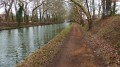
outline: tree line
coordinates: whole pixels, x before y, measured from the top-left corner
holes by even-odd
[[[116,6],[116,2],[119,0],[97,0],[98,4],[96,5],[96,4],[95,0],[70,0],[72,3],[71,12],[75,14],[71,15],[74,16],[71,18],[78,22],[83,26],[86,24],[83,22],[83,17],[84,19],[86,15],[86,17],[88,22],[88,26],[90,30],[91,29],[93,20],[95,20],[97,18],[102,18],[103,19],[109,16],[117,15],[116,14],[117,11]],[[96,13],[97,10],[97,15]],[[99,6],[97,7],[95,6]]]
[[[4,8],[4,12],[5,18],[3,19],[0,18],[0,21],[3,21],[7,23],[8,25],[11,21],[13,23],[17,22],[17,25],[20,26],[21,22],[26,23],[24,24],[35,23],[59,23],[64,21],[65,18],[66,20],[66,13],[67,15],[66,7],[67,9],[65,2],[66,4],[66,2],[70,4],[69,7],[70,9],[68,15],[69,13],[69,19],[74,19],[74,21],[78,22],[83,26],[85,25],[84,20],[84,18],[87,18],[88,24],[88,28],[90,29],[92,28],[92,24],[93,20],[95,20],[97,18],[101,18],[103,19],[109,16],[117,15],[116,14],[117,11],[116,6],[117,6],[116,3],[118,0],[97,0],[98,5],[97,3],[96,5],[96,0],[0,0],[0,8]],[[96,13],[97,11],[97,15]]]
[[[0,18],[1,23],[2,21],[9,24],[10,22],[13,23],[18,22],[18,26],[19,26],[21,22],[28,24],[29,23],[37,23],[35,22],[40,23],[58,23],[63,22],[64,17],[66,10],[65,12],[64,4],[63,0],[0,0],[0,8],[3,8],[4,9],[4,13],[3,13],[5,17],[4,19]]]

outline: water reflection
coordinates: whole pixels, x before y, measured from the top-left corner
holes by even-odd
[[[33,27],[25,28],[10,30],[8,30],[0,31],[0,67],[13,67],[15,64],[20,62],[20,60],[21,60],[27,56],[32,52],[33,52],[37,49],[41,47],[51,39],[57,34],[61,31],[66,27],[69,25],[65,25],[69,23],[63,23],[61,24],[48,25],[42,26]]]

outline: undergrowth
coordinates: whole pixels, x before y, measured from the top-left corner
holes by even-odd
[[[102,19],[94,23],[94,28],[93,26],[92,30],[88,31],[87,33],[88,37],[86,38],[90,41],[89,42],[96,51],[98,53],[105,58],[109,67],[120,67],[120,16],[111,16],[113,17],[109,17],[105,19]],[[98,47],[97,49],[93,47]]]

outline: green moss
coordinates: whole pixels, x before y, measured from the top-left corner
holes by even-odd
[[[86,32],[88,30],[88,26],[86,25],[82,26],[80,25],[83,31]]]

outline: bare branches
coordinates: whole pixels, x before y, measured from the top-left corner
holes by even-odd
[[[59,19],[59,21],[62,17],[63,19],[66,11],[65,10],[65,6],[64,2],[66,1],[62,0],[0,0],[0,7],[4,7],[4,8],[6,15],[7,19],[9,16],[9,19],[11,15],[10,13],[14,14],[12,15],[15,16],[17,12],[20,8],[21,6],[23,9],[23,14],[25,14],[21,16],[28,19],[29,19],[29,18],[34,20],[34,19],[36,20],[37,17],[37,21],[40,17],[40,21],[43,21],[44,23],[44,20],[48,20],[46,22],[50,20],[52,22],[53,19],[54,21]],[[32,21],[34,22],[36,22],[34,21]],[[13,12],[14,11],[16,12]]]
[[[43,2],[35,7],[34,7],[32,11],[34,11],[38,8],[43,5],[45,1],[43,1]]]
[[[92,20],[90,15],[88,11],[88,10],[85,9],[82,5],[82,4],[74,0],[71,0],[72,2],[81,8],[81,9],[85,14],[87,16],[89,29],[87,30],[91,29],[92,25]]]

